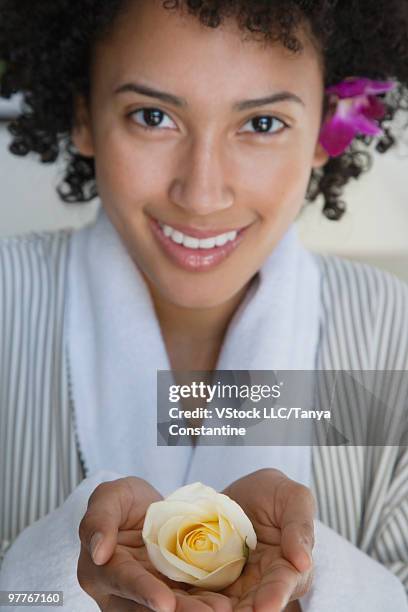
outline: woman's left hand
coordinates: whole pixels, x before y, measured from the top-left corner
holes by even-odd
[[[313,576],[312,550],[314,545],[314,528],[315,502],[312,494],[308,488],[293,481],[276,469],[261,469],[232,483],[223,492],[237,502],[247,514],[253,524],[258,540],[256,549],[250,552],[248,561],[240,577],[222,593],[231,599],[235,610],[242,612],[279,612],[285,609],[289,602],[293,602],[304,595],[311,587]],[[290,609],[296,609],[296,604],[292,603]]]

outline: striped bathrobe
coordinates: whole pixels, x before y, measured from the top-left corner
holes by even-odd
[[[64,334],[64,310],[71,228],[52,232],[35,233],[0,240],[0,557],[23,529],[61,504],[86,475],[76,439]],[[385,566],[401,580],[408,592],[408,449],[402,446],[314,446],[312,453],[313,467],[312,486],[317,502],[319,519]],[[408,370],[408,286],[392,275],[372,267],[333,256],[314,254],[322,270],[322,288],[323,322],[319,344],[318,370]]]

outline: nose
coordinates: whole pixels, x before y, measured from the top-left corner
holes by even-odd
[[[175,178],[171,182],[169,190],[169,197],[172,202],[186,211],[200,215],[205,215],[226,209],[232,206],[234,202],[234,194],[231,186],[226,183],[226,173],[225,162],[221,148],[207,138],[191,144],[181,162]]]

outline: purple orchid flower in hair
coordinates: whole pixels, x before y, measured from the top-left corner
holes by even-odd
[[[390,81],[379,81],[355,77],[343,81],[326,89],[326,93],[337,98],[337,105],[334,113],[324,123],[321,130],[319,141],[325,150],[333,157],[342,154],[358,133],[373,136],[383,135],[383,132],[376,120],[382,119],[386,111],[384,104],[376,97],[393,89],[397,83]]]

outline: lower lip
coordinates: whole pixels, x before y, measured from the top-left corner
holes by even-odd
[[[188,248],[176,243],[164,234],[159,224],[155,219],[149,218],[150,225],[154,235],[165,252],[173,261],[183,268],[190,271],[205,271],[214,268],[223,262],[237,247],[241,241],[247,228],[240,230],[235,239],[226,243],[225,245],[208,249],[196,249]]]

